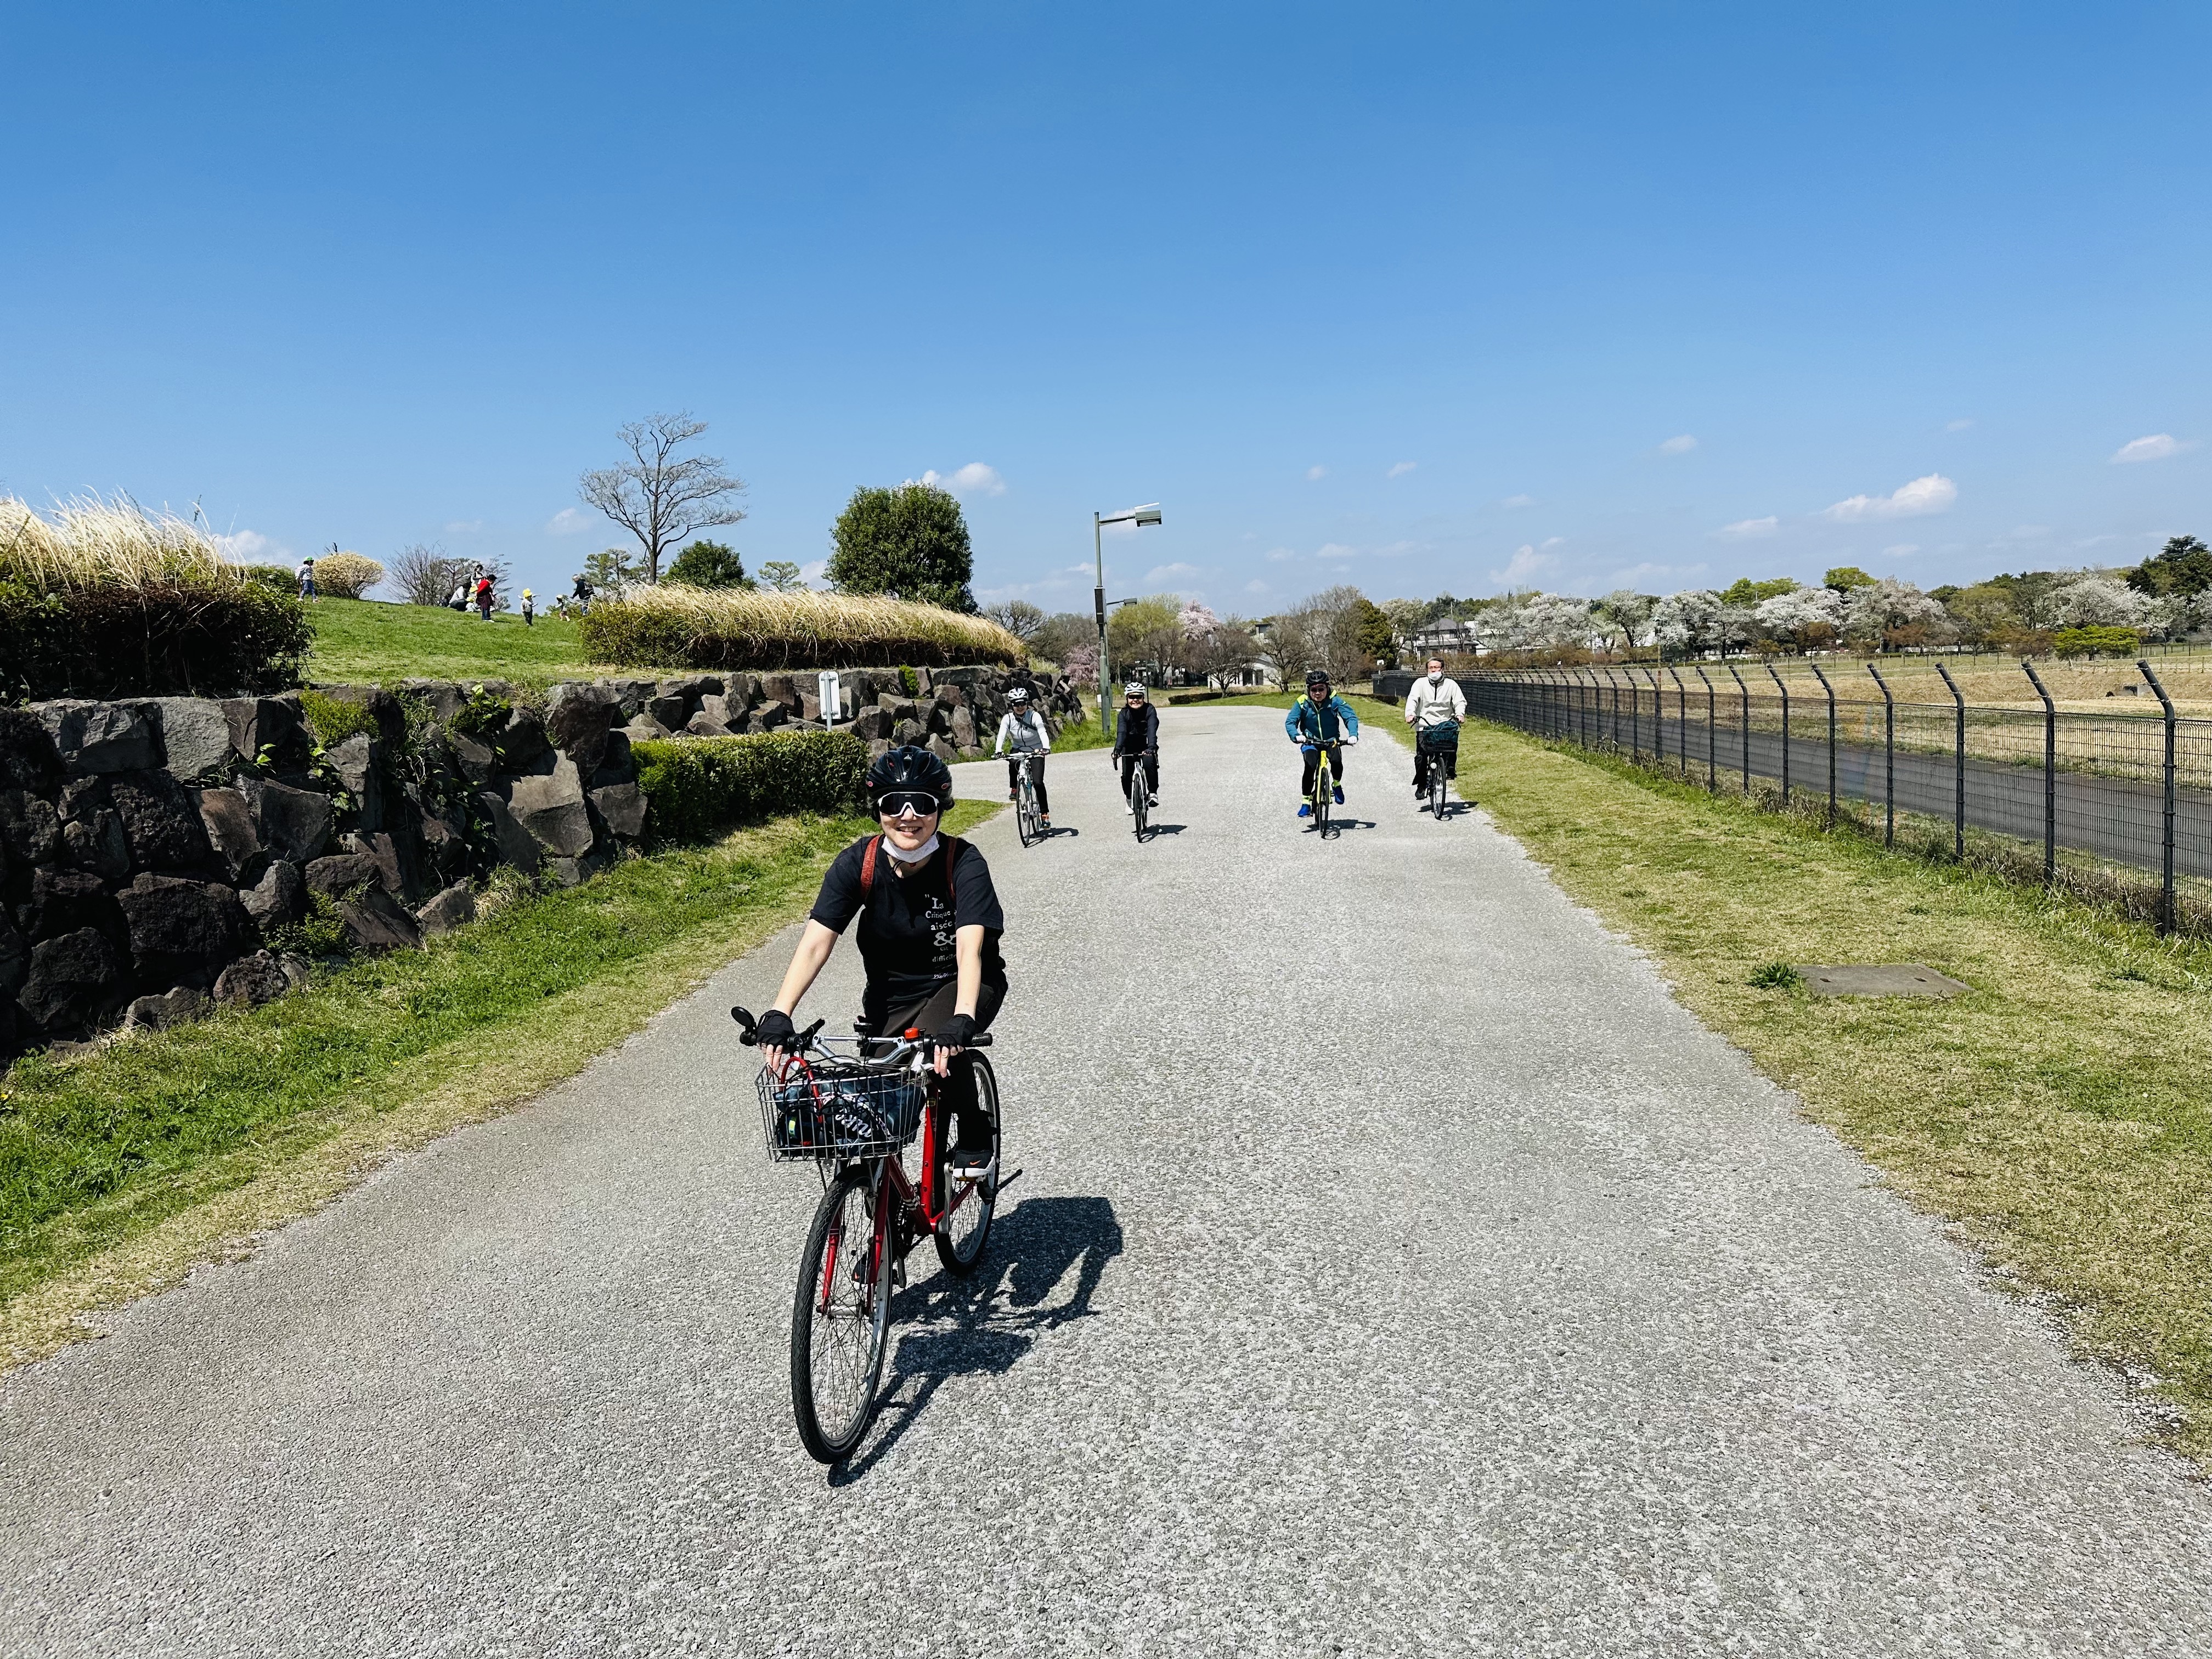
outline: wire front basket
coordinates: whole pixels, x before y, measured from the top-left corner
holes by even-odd
[[[904,1069],[793,1066],[780,1079],[772,1068],[763,1067],[757,1079],[769,1156],[775,1160],[827,1159],[854,1161],[894,1155],[914,1137],[919,1128],[924,1097],[921,1080]]]

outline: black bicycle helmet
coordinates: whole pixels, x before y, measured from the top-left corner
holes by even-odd
[[[914,744],[892,748],[878,757],[869,768],[865,783],[871,807],[885,794],[906,792],[926,793],[937,798],[939,811],[951,805],[954,799],[953,780],[949,768],[934,752]]]
[[[1321,669],[1316,668],[1309,670],[1305,678],[1305,684],[1309,690],[1317,685],[1328,685],[1333,683],[1328,672]]]

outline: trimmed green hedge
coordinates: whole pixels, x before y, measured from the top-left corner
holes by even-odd
[[[251,581],[212,582],[160,576],[140,583],[42,591],[17,580],[0,580],[0,695],[30,700],[69,696],[104,699],[170,695],[218,696],[280,690],[298,685],[312,635],[301,599]]]
[[[736,824],[784,812],[849,811],[860,799],[867,757],[866,744],[848,732],[809,732],[716,738],[691,738],[641,741],[633,745],[641,788],[647,799],[647,833],[659,842],[697,841],[724,832]]]

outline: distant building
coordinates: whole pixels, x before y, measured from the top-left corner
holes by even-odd
[[[1471,622],[1451,618],[1442,618],[1423,626],[1410,635],[1407,642],[1411,651],[1424,657],[1431,653],[1449,655],[1455,653],[1474,654],[1480,648],[1476,630]]]

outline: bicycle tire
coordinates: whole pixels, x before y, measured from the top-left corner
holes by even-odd
[[[895,1238],[882,1237],[883,1210],[870,1164],[848,1166],[832,1181],[818,1206],[802,1256],[793,1307],[790,1358],[794,1417],[802,1443],[816,1461],[832,1467],[848,1458],[865,1436],[875,1413],[885,1349]],[[857,1243],[868,1263],[864,1277],[848,1272]],[[851,1304],[848,1316],[839,1317],[837,1304],[849,1288]]]
[[[1441,760],[1432,758],[1430,763],[1429,792],[1431,813],[1439,822],[1446,817],[1448,779]]]
[[[1316,767],[1315,788],[1313,797],[1313,816],[1317,833],[1322,839],[1330,838],[1329,827],[1333,771],[1324,750],[1321,763]]]
[[[957,1279],[970,1275],[981,1261],[994,1215],[998,1178],[995,1172],[985,1190],[981,1187],[968,1200],[940,1218],[933,1238],[944,1271]],[[979,1096],[990,1118],[992,1160],[994,1170],[999,1170],[1002,1147],[999,1097],[994,1072],[985,1056],[973,1054],[972,1060]],[[939,1172],[949,1190],[949,1177]]]
[[[1148,824],[1147,784],[1142,757],[1132,769],[1129,797],[1135,839],[1141,843],[1145,839]]]

